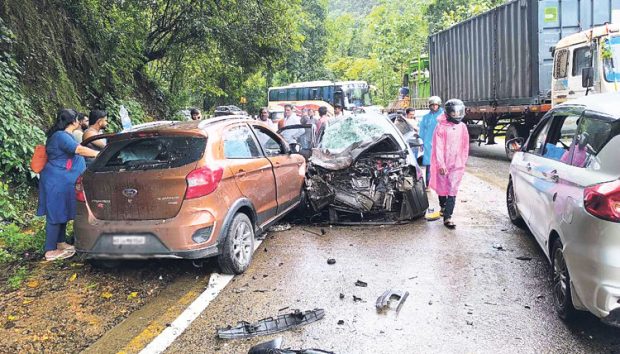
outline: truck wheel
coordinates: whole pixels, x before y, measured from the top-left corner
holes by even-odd
[[[242,274],[249,266],[252,259],[254,248],[254,230],[251,222],[248,216],[243,213],[238,213],[234,218],[222,242],[222,251],[218,258],[218,263],[223,273],[228,274]]]
[[[508,159],[512,160],[512,158],[514,154],[514,152],[510,151],[509,147],[507,143],[510,140],[519,137],[524,137],[521,132],[523,131],[522,127],[514,124],[510,124],[507,129],[506,131],[505,140],[505,152]]]
[[[570,320],[576,312],[572,302],[571,287],[570,277],[563,253],[563,246],[558,236],[554,241],[551,252],[552,268],[552,289],[555,308],[560,318],[566,321]]]

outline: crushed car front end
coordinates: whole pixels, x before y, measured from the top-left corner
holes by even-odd
[[[376,114],[362,114],[343,118],[330,124],[320,136],[318,146],[313,150],[306,178],[306,190],[310,206],[317,212],[328,209],[331,223],[395,223],[409,221],[423,215],[428,207],[428,203],[421,171],[414,158],[411,150],[402,135],[386,117]]]

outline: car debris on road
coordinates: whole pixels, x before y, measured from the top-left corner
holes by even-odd
[[[290,313],[279,315],[275,318],[271,317],[262,319],[255,323],[251,323],[243,321],[239,322],[235,327],[228,326],[227,328],[221,328],[217,330],[218,337],[222,339],[238,339],[271,334],[280,332],[295,328],[321,320],[325,314],[324,309],[315,309],[303,312],[299,310]]]
[[[381,296],[379,296],[376,302],[376,308],[378,312],[382,312],[384,310],[389,308],[392,301],[397,301],[396,312],[398,314],[403,305],[409,295],[409,291],[402,291],[390,289],[385,291]]]
[[[300,349],[296,350],[292,349],[280,349],[283,341],[282,337],[275,338],[276,339],[253,346],[248,352],[248,354],[335,354],[334,352],[317,349]]]

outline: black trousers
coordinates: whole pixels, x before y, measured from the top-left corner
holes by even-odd
[[[445,220],[451,217],[454,211],[455,205],[455,196],[439,196],[439,203],[441,208],[444,209],[443,215],[444,219]]]

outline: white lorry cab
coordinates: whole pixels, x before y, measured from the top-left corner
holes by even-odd
[[[613,24],[608,24],[570,35],[560,40],[554,48],[554,61],[551,94],[553,106],[569,100],[595,93],[620,92],[620,26]]]

